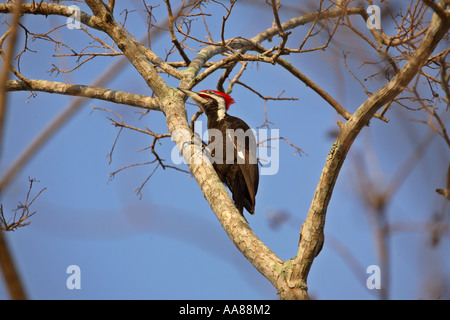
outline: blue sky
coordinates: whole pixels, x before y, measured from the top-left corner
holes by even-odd
[[[96,100],[88,102],[33,158],[2,194],[1,202],[8,212],[24,199],[29,186],[28,177],[38,179],[31,193],[47,188],[31,208],[37,212],[28,226],[6,235],[29,297],[33,299],[277,299],[276,290],[237,250],[224,232],[193,178],[184,173],[159,168],[142,190],[142,200],[135,192],[154,169],[154,165],[133,167],[118,173],[111,182],[108,175],[123,166],[153,160],[149,151],[137,151],[150,145],[151,137],[124,129],[117,142],[110,165],[108,156],[118,131],[107,118],[112,114],[97,110],[91,113],[93,106],[110,109],[120,114],[128,124],[162,133],[167,132],[163,115],[153,111],[142,118],[137,109]],[[296,255],[300,227],[305,218],[328,152],[333,141],[328,132],[336,130],[339,117],[331,107],[301,82],[276,66],[250,63],[241,80],[265,95],[295,97],[299,101],[268,101],[266,105],[271,128],[280,129],[280,134],[308,154],[299,156],[287,143],[279,142],[280,165],[277,175],[261,176],[256,203],[256,214],[246,218],[255,232],[283,261]],[[389,124],[374,119],[357,139],[340,174],[328,209],[323,250],[312,266],[308,282],[310,296],[322,299],[373,299],[377,296],[365,286],[366,268],[378,262],[367,212],[355,186],[357,153],[364,155],[373,178],[385,186],[429,130],[424,124],[410,123],[409,118],[422,116],[394,106],[387,114]],[[426,297],[426,283],[433,283],[439,274],[449,284],[449,241],[444,236],[437,247],[431,248],[429,232],[396,232],[390,239],[390,298],[411,299]],[[433,213],[449,208],[434,190],[444,186],[449,154],[442,140],[436,136],[429,145],[425,156],[400,187],[388,208],[388,221],[395,223],[429,221]],[[74,98],[43,93],[28,99],[29,93],[16,92],[9,95],[9,108],[0,169],[3,173],[27,145]],[[365,72],[356,58],[369,52],[363,44],[341,42],[337,49],[285,57],[352,112],[366,99],[365,92],[338,61],[335,55],[347,51],[354,60],[348,60],[356,72]],[[50,58],[54,46],[36,40],[29,46],[40,53],[26,53],[20,68],[26,77],[88,84],[105,70],[115,58],[97,58],[72,73],[49,76],[50,60],[68,68],[73,65],[74,60]],[[238,36],[250,37],[272,26],[271,9],[265,6],[254,8],[242,3],[232,14],[225,33],[226,38]],[[232,95],[236,101],[228,113],[243,118],[253,129],[264,123],[264,103],[258,96],[241,86],[235,86]],[[104,87],[148,95],[152,93],[133,67],[129,66]],[[26,26],[43,31],[65,23],[63,18],[26,16],[23,21]],[[138,12],[130,12],[126,27],[139,39],[145,31],[145,17]],[[214,40],[219,41],[223,8],[216,4],[211,7],[209,21]],[[80,31],[62,29],[53,35],[82,48],[86,39]],[[81,269],[81,290],[68,290],[66,267],[76,264]],[[170,46],[170,35],[164,34],[151,43],[153,50],[162,57]],[[276,229],[269,226],[269,214],[280,211],[289,213],[289,220]],[[157,149],[161,157],[169,159],[174,144],[167,138]],[[196,91],[215,87],[220,71],[197,86]],[[300,42],[310,26],[294,30],[291,43]],[[153,11],[158,22],[164,19],[165,5],[161,5]],[[300,13],[284,9],[281,13],[282,22]],[[201,20],[193,23],[193,32],[203,38]],[[345,254],[348,250],[359,263],[350,267]],[[0,298],[8,298],[6,290],[0,279]],[[381,84],[369,81],[367,85],[375,91]],[[196,112],[197,106],[187,105],[189,116]],[[278,44],[279,38],[264,44],[268,47]],[[176,87],[177,81],[168,78],[169,85]],[[118,6],[115,11],[117,18],[123,9]],[[199,48],[195,42],[189,42],[190,47]],[[286,6],[297,2],[286,0]],[[351,267],[358,269],[356,276]],[[188,51],[191,58],[196,54]]]

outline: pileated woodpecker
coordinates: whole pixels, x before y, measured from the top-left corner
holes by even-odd
[[[254,214],[255,204],[255,197],[257,192],[259,180],[259,172],[256,157],[256,140],[253,133],[247,124],[239,118],[227,114],[230,105],[235,102],[233,98],[226,94],[218,91],[210,90],[204,90],[197,93],[183,89],[179,89],[198,104],[204,112],[208,119],[207,126],[209,133],[209,144],[211,145],[217,137],[213,133],[212,129],[218,130],[221,134],[223,146],[220,150],[215,149],[212,154],[215,159],[213,165],[219,177],[224,184],[228,186],[233,196],[233,200],[239,212],[243,215],[243,207],[251,214]],[[217,153],[222,151],[222,156],[217,157]],[[227,144],[232,145],[227,148]]]

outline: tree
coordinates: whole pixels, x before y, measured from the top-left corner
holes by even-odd
[[[158,134],[150,128],[140,129],[127,123],[117,114],[111,120],[114,126],[147,134],[154,138],[150,147],[157,168],[181,170],[157,152],[157,143],[166,138],[171,138],[188,165],[189,172],[195,179],[202,193],[230,239],[254,267],[272,283],[281,299],[309,299],[307,281],[313,263],[324,243],[325,218],[338,176],[358,135],[374,121],[388,122],[388,115],[394,105],[423,112],[429,119],[421,120],[441,136],[445,144],[450,147],[445,120],[450,95],[448,88],[448,30],[450,26],[449,1],[411,1],[398,7],[385,1],[376,6],[371,0],[364,5],[354,1],[323,1],[309,4],[307,11],[297,5],[274,0],[263,2],[242,1],[181,1],[174,10],[174,1],[162,1],[161,7],[145,4],[143,9],[147,13],[149,46],[145,45],[127,28],[132,9],[116,10],[114,1],[87,0],[22,3],[18,1],[0,4],[0,12],[12,15],[13,19],[4,22],[5,31],[0,39],[4,64],[0,92],[1,111],[6,109],[6,92],[29,91],[33,95],[43,92],[103,100],[163,113],[168,132]],[[289,77],[305,85],[323,99],[339,117],[335,139],[328,153],[308,212],[299,232],[298,252],[292,259],[282,260],[260,239],[236,209],[228,193],[210,163],[194,161],[195,154],[202,153],[201,145],[193,143],[193,125],[189,123],[184,97],[176,88],[191,89],[219,74],[217,90],[231,93],[237,84],[265,100],[296,100],[281,95],[275,98],[260,93],[244,80],[249,64],[270,65],[284,69]],[[31,49],[31,41],[45,41],[56,47],[54,57],[74,57],[75,65],[67,70],[53,62],[50,74],[65,74],[93,65],[91,61],[108,57],[125,57],[151,89],[151,95],[141,95],[104,88],[104,79],[86,85],[31,78],[21,66]],[[290,57],[312,53],[322,53],[346,69],[367,96],[357,107],[344,106],[323,87],[289,61]],[[273,19],[271,28],[266,21],[260,31],[251,36],[235,35],[230,39],[226,36],[232,14],[250,4],[271,10]],[[79,28],[76,41],[72,36],[59,41],[53,34],[67,23],[46,32],[31,30],[19,18],[28,15],[67,17],[70,28]],[[395,190],[391,189],[375,194],[368,191],[362,195],[367,207],[374,210],[381,236],[380,247],[386,247],[385,207]],[[166,56],[156,53],[164,51],[153,43],[152,32],[158,28],[170,35],[171,43],[165,44]],[[208,17],[212,6],[222,7],[224,14],[218,26],[214,27]],[[75,105],[48,128],[47,135],[63,123],[79,105]],[[341,44],[358,42],[368,56],[342,49]],[[155,26],[154,11],[160,13],[164,7],[167,17],[167,27]],[[17,161],[17,167],[9,169],[1,184],[1,189],[10,181],[24,161]],[[18,55],[14,55],[19,31],[25,35],[25,43]],[[361,70],[354,71],[349,61],[361,62]],[[286,9],[298,13],[293,18],[283,18]],[[423,145],[417,144],[417,154],[421,155],[427,144],[426,140]],[[294,31],[303,30],[300,45]],[[41,142],[37,142],[28,154],[33,154]],[[17,80],[7,80],[11,71]],[[266,113],[265,127],[271,125]],[[224,87],[226,79],[230,79],[228,89]],[[79,40],[86,41],[80,48]],[[197,112],[190,121],[199,117]]]

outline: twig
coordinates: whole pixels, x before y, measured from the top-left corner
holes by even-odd
[[[227,66],[225,70],[219,79],[216,87],[218,91],[223,92],[225,92],[225,90],[223,86],[223,84],[225,81],[229,76],[236,65],[237,65],[238,61],[236,59],[236,61]],[[232,92],[230,91],[229,91],[228,94]]]
[[[281,96],[284,92],[284,90],[280,92],[280,93],[277,97],[265,96],[260,93],[259,92],[248,85],[240,81],[236,81],[236,84],[238,84],[248,89],[259,96],[262,99],[267,101],[268,100],[283,100],[296,101],[300,99],[293,97],[281,97]]]
[[[302,156],[302,154],[307,155],[307,153],[305,152],[299,147],[290,142],[289,140],[283,137],[277,137],[275,138],[269,138],[265,140],[261,141],[258,142],[258,146],[261,147],[261,145],[269,141],[274,140],[282,140],[284,141],[293,148],[295,149],[295,153],[293,154],[299,154],[297,155]]]
[[[193,132],[195,132],[195,127],[194,129],[195,123],[195,122],[198,118],[199,116],[203,114],[203,111],[200,107],[199,109],[191,118],[190,123],[190,127]]]
[[[231,52],[233,53],[235,52],[233,48],[228,45],[230,42],[231,41],[226,42],[225,39],[224,35],[225,31],[225,25],[231,13],[233,7],[237,1],[238,0],[230,0],[230,7],[225,9],[227,10],[227,15],[224,17],[223,18],[221,32],[221,36],[222,46],[226,48]]]
[[[26,226],[30,224],[30,221],[28,221],[37,211],[30,212],[30,207],[43,191],[47,190],[47,187],[40,190],[34,198],[30,200],[30,195],[32,187],[34,182],[40,182],[36,180],[29,178],[30,184],[26,197],[24,205],[20,202],[16,209],[12,210],[14,214],[12,218],[8,219],[4,216],[3,205],[0,205],[0,229],[4,231],[13,231],[20,227]],[[16,214],[20,211],[20,215]]]
[[[189,58],[186,54],[183,48],[179,42],[176,36],[174,31],[173,26],[175,22],[172,11],[171,7],[170,2],[169,0],[163,0],[166,4],[168,13],[169,24],[169,28],[170,34],[172,38],[172,42],[175,46],[183,59],[186,63],[186,64],[190,64],[190,62],[191,62]]]
[[[288,39],[288,36],[292,33],[290,32],[284,32],[283,27],[282,27],[278,13],[278,10],[280,6],[279,1],[275,0],[271,0],[271,4],[274,17],[276,25],[278,30],[278,34],[281,38],[282,39],[277,51],[273,56],[272,54],[272,65],[276,62],[278,58],[284,51],[285,46]]]
[[[232,89],[234,85],[241,77],[247,66],[247,62],[242,62],[242,65],[239,71],[236,75],[230,82],[227,90],[226,93],[228,93],[228,94],[232,92]]]

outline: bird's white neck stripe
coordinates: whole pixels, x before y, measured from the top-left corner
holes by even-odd
[[[218,99],[218,103],[217,118],[218,116],[217,120],[220,121],[225,117],[226,109],[225,101],[222,97],[222,99]]]

